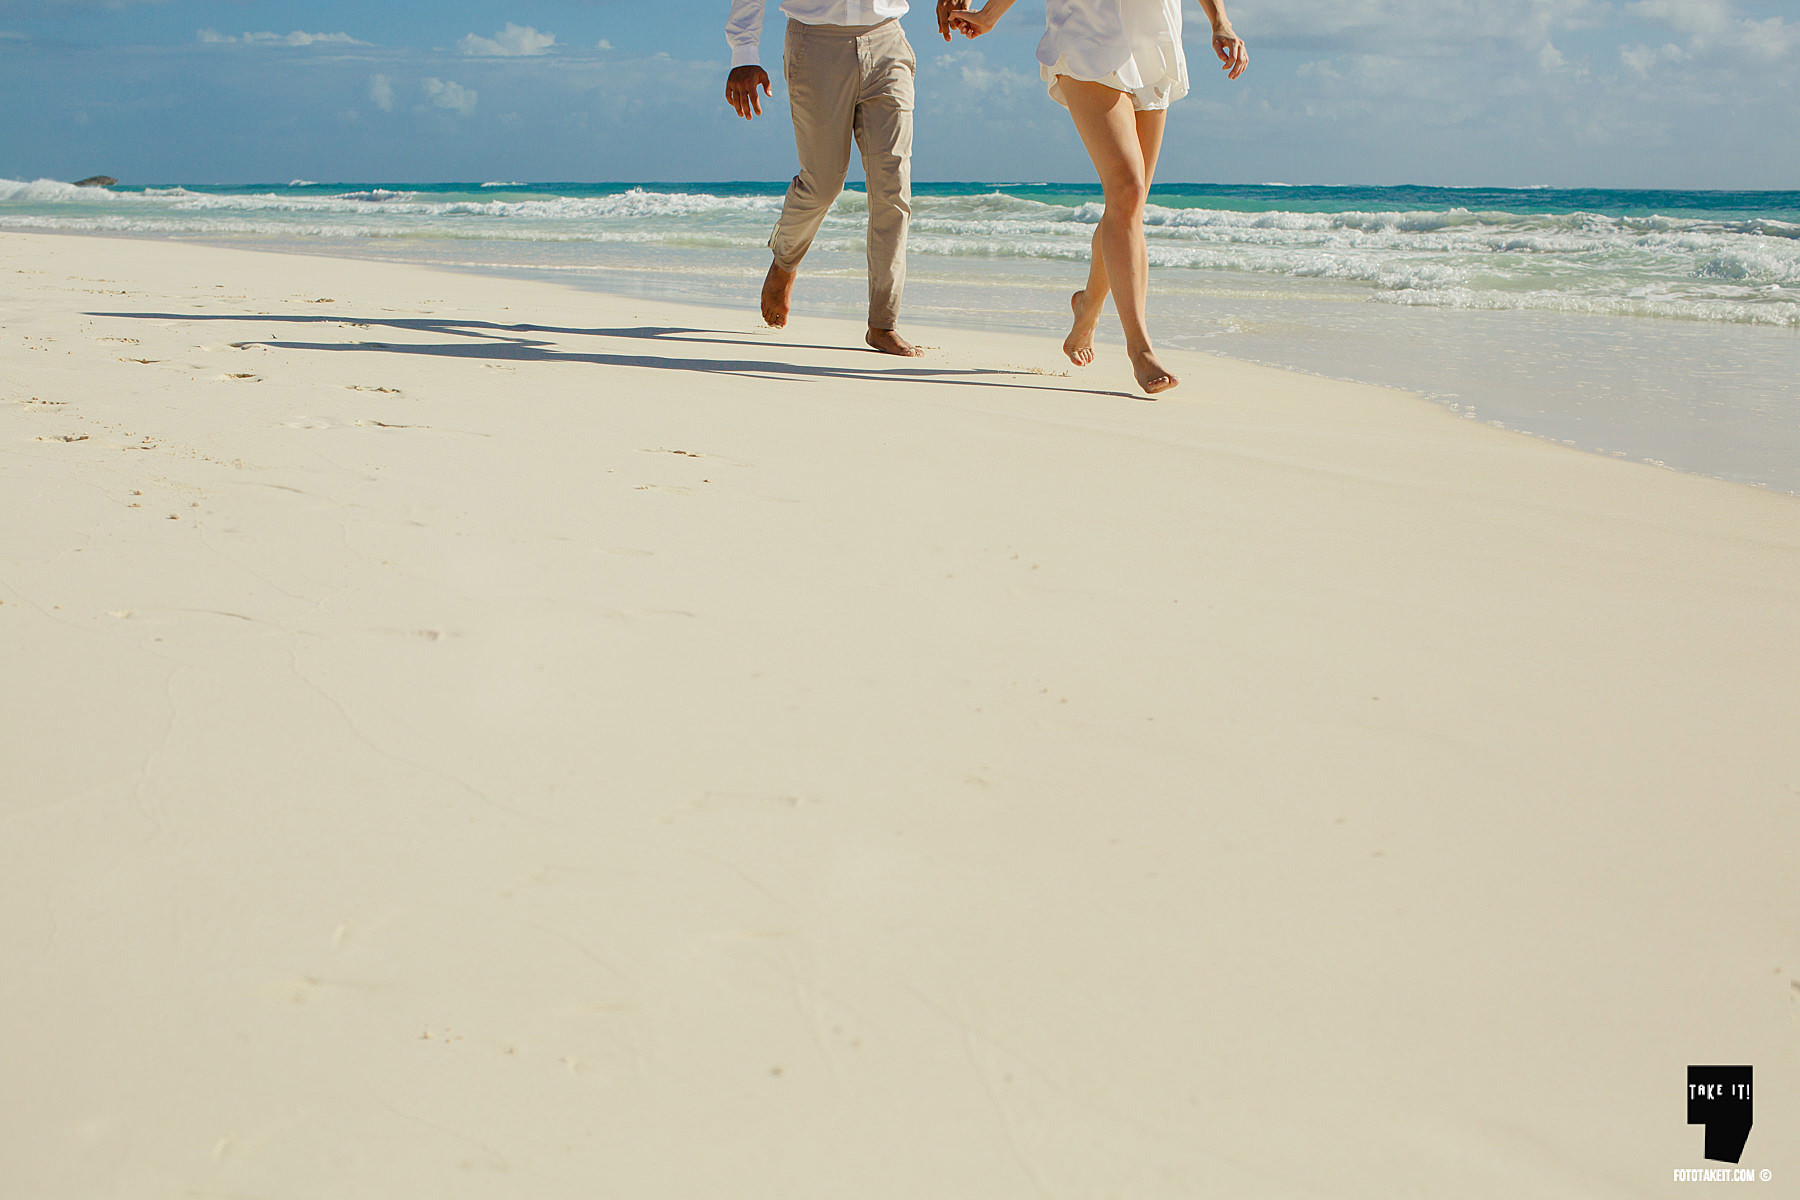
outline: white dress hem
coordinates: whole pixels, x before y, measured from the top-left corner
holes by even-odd
[[[1137,111],[1163,110],[1188,92],[1188,78],[1182,44],[1182,0],[1047,0],[1046,29],[1037,51],[1041,76],[1052,99],[1068,107],[1057,77],[1095,82],[1130,95]]]

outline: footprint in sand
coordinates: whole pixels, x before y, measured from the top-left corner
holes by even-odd
[[[735,467],[745,467],[754,465],[743,461],[712,454],[681,449],[663,448],[645,448],[639,447],[638,452],[648,454],[661,454],[692,459],[709,459]]]

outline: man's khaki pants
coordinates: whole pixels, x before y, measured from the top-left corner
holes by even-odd
[[[810,25],[789,19],[785,40],[784,69],[800,167],[786,195],[783,211],[769,243],[776,264],[788,272],[797,269],[827,213],[842,190],[849,164],[852,137],[862,152],[868,199],[867,249],[871,328],[895,329],[904,284],[906,242],[911,213],[910,167],[916,59],[897,19],[870,26]]]

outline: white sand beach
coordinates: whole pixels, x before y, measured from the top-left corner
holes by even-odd
[[[1772,1171],[1767,1197],[1800,1180],[1800,498],[1604,458],[1467,421],[1410,395],[1172,351],[1179,390],[1145,402],[1117,351],[1077,373],[1050,339],[903,326],[929,353],[909,362],[860,350],[860,326],[807,315],[771,332],[748,306],[713,309],[428,268],[148,241],[0,234],[0,931],[0,1193],[23,1200],[190,1197],[395,1198],[1625,1197],[1661,1194],[1703,1155],[1682,1106],[1688,1064],[1754,1063],[1756,1120],[1743,1165]]]

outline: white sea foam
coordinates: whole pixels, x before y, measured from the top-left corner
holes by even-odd
[[[27,182],[0,178],[0,203],[37,204],[71,202],[108,194],[104,189],[83,189],[66,182],[44,179]]]
[[[1767,217],[1731,220],[1660,216],[1615,217],[1596,213],[1524,214],[1465,207],[1326,212],[1260,211],[1150,205],[1144,214],[1151,261],[1157,268],[1280,277],[1361,289],[1389,303],[1449,307],[1596,312],[1800,326],[1800,224]],[[292,190],[309,184],[298,179],[281,191],[225,192],[176,187],[131,191],[80,189],[64,182],[0,180],[0,227],[197,235],[357,239],[398,237],[452,241],[635,244],[738,250],[761,248],[783,197],[632,188],[599,195],[496,197],[491,189],[528,186],[499,180],[464,193],[371,188],[323,194]],[[977,257],[1085,261],[1101,203],[1057,204],[997,191],[914,198],[913,251],[946,259]],[[820,246],[859,252],[868,203],[862,192],[847,192],[835,203],[820,234]]]

